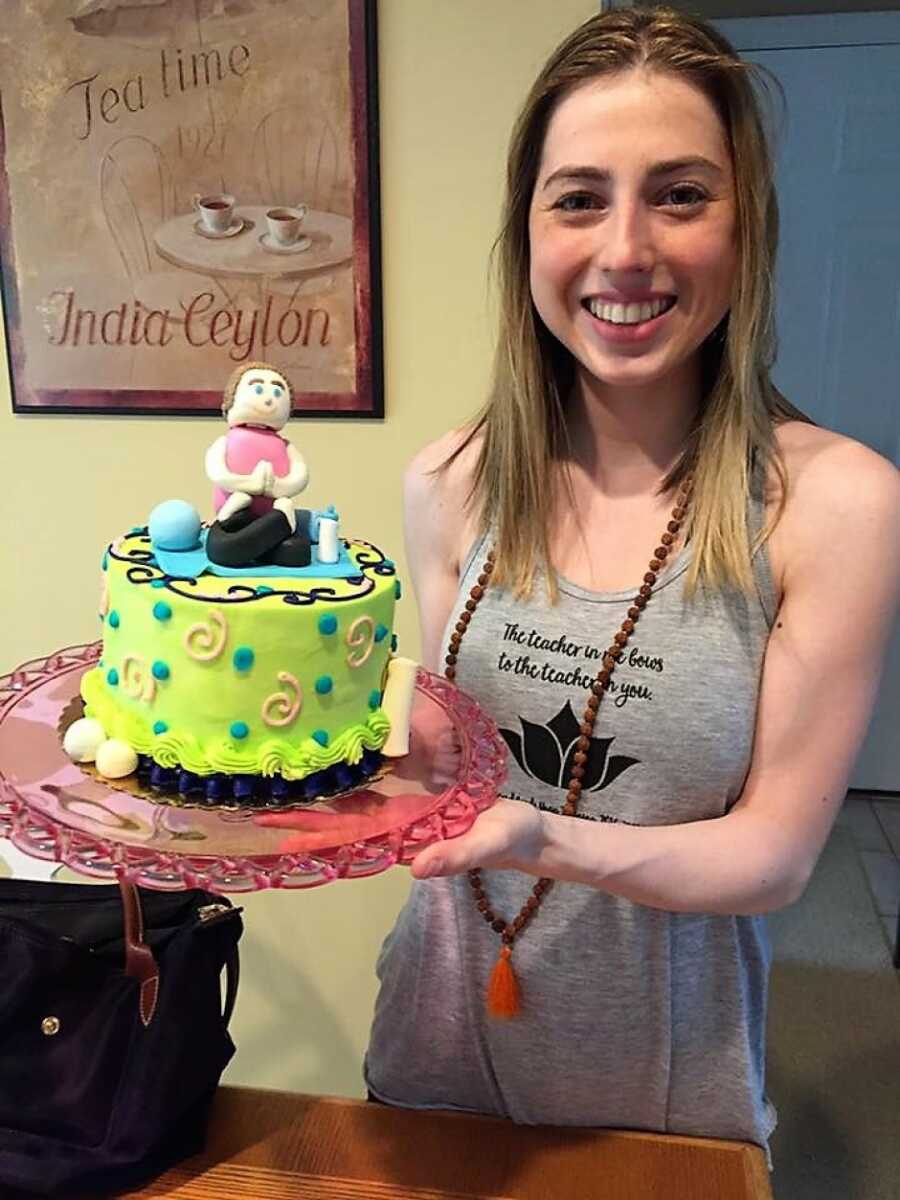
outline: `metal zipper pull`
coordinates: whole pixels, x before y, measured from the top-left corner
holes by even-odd
[[[197,917],[201,923],[206,924],[210,922],[221,918],[227,915],[235,915],[241,912],[242,910],[233,906],[221,903],[211,903],[202,906],[197,909]]]

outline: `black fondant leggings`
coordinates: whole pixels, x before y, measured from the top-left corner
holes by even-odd
[[[290,532],[288,519],[277,509],[258,516],[245,507],[224,522],[217,521],[210,527],[206,544],[206,552],[211,561],[220,565],[234,568],[255,565],[306,566],[312,561],[309,534],[309,510],[297,510],[297,527],[295,532]]]

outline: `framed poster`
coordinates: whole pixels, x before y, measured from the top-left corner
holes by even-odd
[[[292,379],[297,415],[379,418],[383,414],[375,0],[8,0],[0,33],[0,261],[14,411],[219,415],[224,380],[242,362],[271,361]]]

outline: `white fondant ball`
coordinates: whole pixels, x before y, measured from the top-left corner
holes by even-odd
[[[82,718],[72,723],[66,731],[63,740],[63,747],[66,754],[76,763],[90,763],[94,761],[99,747],[106,739],[106,734],[98,720],[90,718]]]
[[[151,541],[154,546],[166,550],[187,550],[196,548],[199,544],[201,521],[199,514],[195,508],[187,502],[175,499],[160,503],[151,512],[148,524]]]
[[[101,744],[96,753],[95,765],[100,774],[111,779],[122,778],[136,771],[138,760],[136,752],[123,741],[116,739],[108,739]]]

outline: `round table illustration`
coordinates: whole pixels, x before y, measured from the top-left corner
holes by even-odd
[[[237,205],[234,211],[235,220],[243,220],[243,227],[233,236],[211,237],[198,232],[200,218],[196,211],[174,217],[160,226],[154,236],[155,246],[161,257],[173,265],[198,273],[270,281],[284,278],[299,279],[327,272],[352,261],[352,223],[348,217],[313,209],[308,211],[300,230],[309,241],[308,248],[288,251],[268,247],[266,215],[271,206]]]
[[[60,728],[79,701],[80,676],[98,661],[100,642],[71,647],[29,662],[0,678],[0,834],[29,856],[61,861],[77,872],[100,878],[120,878],[165,891],[198,886],[216,892],[247,892],[271,887],[306,888],[339,879],[373,875],[410,860],[430,842],[466,832],[479,813],[494,803],[506,771],[506,747],[496,727],[474,701],[442,677],[418,669],[408,755],[392,761],[383,776],[350,793],[297,807],[298,829],[287,830],[255,824],[252,810],[158,803],[138,788],[128,790],[97,778],[70,761],[62,749]]]

